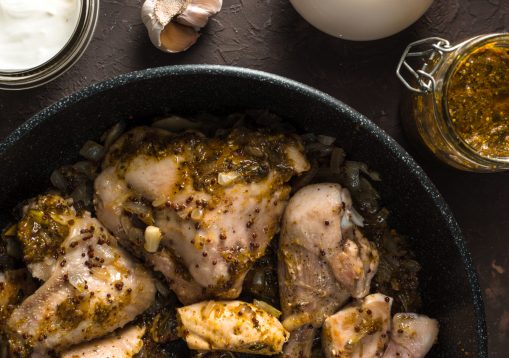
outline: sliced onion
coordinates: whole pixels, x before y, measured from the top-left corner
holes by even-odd
[[[146,205],[143,203],[132,201],[126,201],[123,205],[124,210],[128,212],[133,214],[143,216],[152,214],[151,213],[151,208]]]
[[[346,182],[344,183],[350,190],[358,188],[360,184],[360,168],[359,168],[362,164],[357,162],[347,161],[344,166],[345,180]]]
[[[311,323],[313,320],[309,312],[303,312],[301,313],[295,314],[290,316],[285,319],[282,323],[285,329],[291,332],[303,326],[304,325]]]
[[[68,185],[67,181],[59,169],[53,171],[50,177],[51,184],[56,188],[64,193],[67,189],[67,185]]]
[[[105,148],[101,145],[93,141],[87,141],[81,149],[79,153],[79,154],[85,158],[93,161],[96,162],[100,161],[104,156],[105,154]]]
[[[152,123],[152,127],[163,129],[172,132],[176,132],[176,133],[191,129],[197,129],[201,127],[200,123],[192,121],[188,119],[177,116],[172,116],[165,118],[161,119]]]
[[[318,142],[322,144],[327,146],[331,146],[336,140],[336,138],[330,136],[322,135],[317,135],[317,138]]]
[[[362,164],[360,167],[361,172],[362,172],[368,176],[371,180],[377,181],[381,181],[381,178],[378,172],[369,169],[369,168],[366,163],[362,163]]]
[[[120,220],[120,221],[122,228],[126,234],[128,239],[133,243],[140,246],[143,241],[144,235],[144,231],[138,228],[134,227],[132,223],[128,217],[124,215],[121,215]]]
[[[369,169],[368,165],[365,163],[353,161],[349,161],[345,163],[353,170],[356,170],[363,173],[369,177],[371,179],[375,181],[380,181],[381,179],[379,173],[375,171]]]
[[[333,173],[337,174],[340,172],[340,168],[341,166],[344,162],[346,155],[343,149],[338,147],[334,147],[332,150],[330,164],[330,168]]]
[[[356,225],[360,227],[363,227],[364,225],[364,219],[352,206],[350,210],[350,215],[352,222]]]
[[[328,155],[332,152],[333,147],[331,146],[327,146],[321,143],[317,142],[310,144],[306,146],[306,152],[311,153],[318,153],[319,157],[324,157]]]
[[[216,303],[215,301],[209,301],[205,306],[202,311],[202,317],[207,318],[211,315],[214,310]]]
[[[264,301],[254,299],[253,301],[253,305],[264,311],[277,318],[279,318],[281,316],[282,312],[277,309]]]
[[[152,209],[151,207],[143,203],[139,202],[128,201],[123,204],[124,210],[129,213],[133,214],[146,225],[153,225],[154,221]]]
[[[124,121],[120,121],[103,134],[104,135],[100,138],[106,148],[108,148],[121,136],[124,131],[126,127],[126,123]]]

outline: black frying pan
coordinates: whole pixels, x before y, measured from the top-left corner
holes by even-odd
[[[293,81],[261,72],[231,67],[190,65],[150,69],[121,76],[87,88],[42,111],[16,130],[7,140],[0,144],[0,225],[7,222],[11,208],[23,199],[33,196],[49,186],[49,175],[54,168],[77,160],[79,149],[87,139],[96,139],[110,126],[122,119],[138,121],[158,115],[173,113],[183,114],[204,111],[226,113],[249,108],[269,109],[290,121],[302,130],[334,136],[352,159],[364,162],[381,174],[382,180],[379,187],[384,203],[392,212],[392,223],[398,230],[414,238],[413,245],[422,266],[421,287],[424,304],[422,312],[438,319],[441,325],[439,344],[430,352],[430,357],[464,357],[467,351],[470,357],[487,357],[487,341],[482,300],[476,274],[457,223],[443,199],[423,171],[399,145],[369,120],[342,103],[318,91]]]

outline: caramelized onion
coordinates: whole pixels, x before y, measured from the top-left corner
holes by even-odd
[[[79,154],[85,158],[93,161],[96,162],[101,161],[105,154],[105,148],[101,145],[98,143],[88,140],[83,146],[79,152]]]

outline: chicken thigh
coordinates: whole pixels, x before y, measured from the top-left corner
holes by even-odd
[[[235,298],[239,296],[245,275],[254,262],[263,255],[268,244],[278,229],[278,224],[289,197],[290,187],[286,184],[293,176],[310,168],[299,139],[292,136],[238,128],[216,138],[208,138],[197,132],[174,134],[161,129],[138,127],[123,135],[111,148],[103,164],[103,171],[95,181],[97,215],[100,220],[121,239],[123,244],[145,260],[164,275],[181,301],[186,304],[199,301],[206,297]],[[151,249],[154,238],[146,233],[148,226],[152,232],[159,230],[160,235],[155,237],[159,245]]]
[[[279,251],[278,270],[280,294],[285,327],[291,331],[290,341],[285,349],[285,357],[310,357],[311,345],[316,329],[320,327],[328,316],[336,312],[351,296],[358,298],[365,296],[369,291],[370,283],[378,267],[378,253],[374,246],[358,230],[357,225],[362,225],[362,218],[354,211],[349,192],[338,184],[318,184],[305,187],[294,195],[287,206],[283,219]]]
[[[7,322],[9,333],[18,344],[13,349],[26,354],[31,352],[44,354],[48,350],[59,351],[75,344],[102,336],[123,326],[145,310],[152,304],[155,294],[155,286],[151,275],[118,246],[115,238],[109,234],[99,221],[90,217],[89,212],[77,212],[70,201],[54,195],[47,195],[36,198],[25,210],[25,214],[18,226],[18,237],[22,244],[24,259],[45,283],[12,312]],[[40,267],[47,267],[48,272],[41,272]]]

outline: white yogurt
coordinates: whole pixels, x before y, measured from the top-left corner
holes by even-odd
[[[81,0],[0,0],[0,71],[15,71],[31,69],[45,63],[56,55],[67,43],[74,33],[80,16]]]

